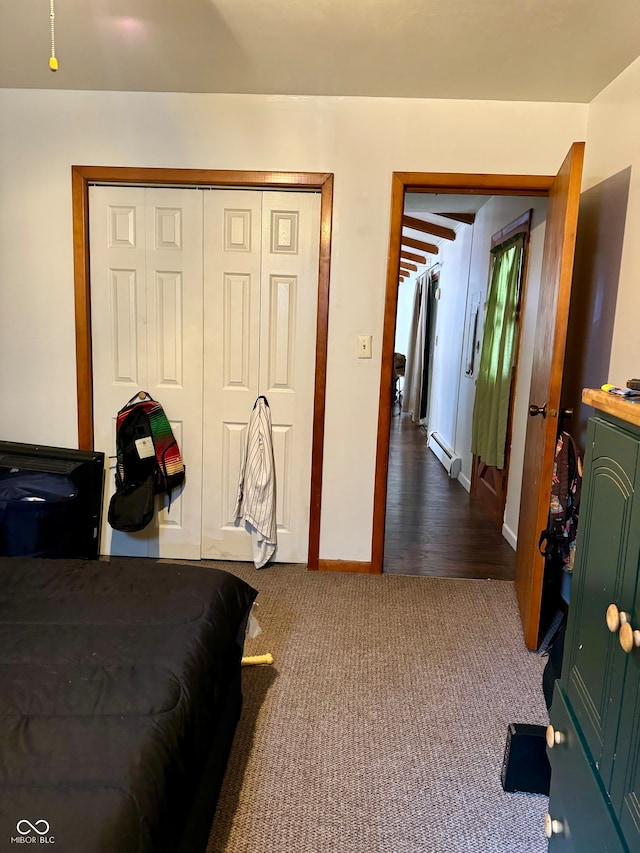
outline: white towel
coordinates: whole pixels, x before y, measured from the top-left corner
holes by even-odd
[[[255,568],[262,568],[272,557],[277,547],[276,526],[276,494],[275,469],[272,440],[272,426],[269,404],[264,396],[259,396],[255,403],[249,421],[244,457],[241,466],[236,507],[234,514],[236,518],[244,521],[246,530],[251,533]]]

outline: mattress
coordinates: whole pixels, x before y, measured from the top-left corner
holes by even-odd
[[[0,851],[20,844],[54,844],[66,853],[167,853],[177,850],[205,764],[211,762],[211,749],[220,751],[220,762],[225,764],[232,732],[220,742],[216,730],[221,709],[229,705],[229,691],[239,689],[239,673],[246,620],[257,591],[229,572],[193,565],[160,564],[146,559],[113,558],[108,561],[44,560],[14,557],[0,559]]]

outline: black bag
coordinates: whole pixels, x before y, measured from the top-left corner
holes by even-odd
[[[136,532],[147,526],[154,516],[154,494],[168,494],[170,504],[172,490],[184,482],[185,470],[178,445],[162,406],[146,392],[142,391],[135,395],[118,413],[116,424],[116,444],[117,462],[115,476],[116,490],[111,499],[108,514],[108,520],[112,528],[125,532]]]
[[[140,483],[131,485],[124,485],[114,493],[109,504],[108,521],[112,528],[125,532],[135,532],[143,529],[151,522],[154,512],[154,498],[153,475],[151,474]]]

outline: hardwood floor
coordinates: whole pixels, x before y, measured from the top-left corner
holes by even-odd
[[[411,421],[410,416],[399,414],[396,405],[391,424],[383,572],[387,573],[443,577],[513,579],[515,567],[515,552],[475,501],[457,480],[450,480],[442,465],[426,445],[426,433]]]

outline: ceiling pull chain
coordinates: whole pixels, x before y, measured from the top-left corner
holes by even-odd
[[[49,62],[50,69],[54,72],[58,70],[58,61],[55,54],[55,11],[54,6],[55,0],[50,0],[50,20],[51,42],[51,56]]]

